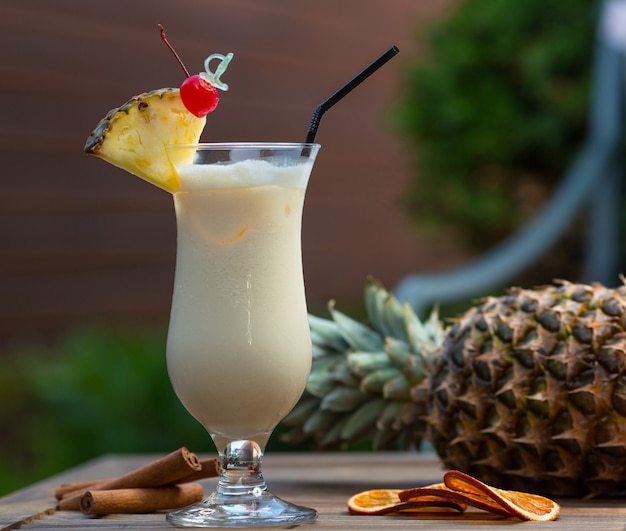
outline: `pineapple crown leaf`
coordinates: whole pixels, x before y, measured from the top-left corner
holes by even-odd
[[[385,351],[390,360],[395,366],[400,368],[406,366],[407,361],[416,354],[411,352],[410,347],[406,342],[388,336],[385,341]]]
[[[398,369],[394,367],[385,367],[370,373],[364,377],[359,386],[360,390],[366,393],[382,395],[385,384],[389,381],[397,377],[402,375]]]
[[[426,321],[422,322],[409,305],[405,304],[403,313],[409,341],[415,352],[419,352],[425,344],[438,342],[441,343],[445,334],[445,330],[438,316],[438,312],[434,309]]]
[[[306,389],[311,395],[322,398],[332,391],[336,387],[336,383],[332,377],[332,373],[329,372],[326,367],[317,367],[316,370],[311,372],[307,384]]]
[[[380,334],[361,323],[353,319],[334,308],[334,301],[329,301],[329,311],[334,321],[341,332],[343,337],[353,350],[358,350],[369,351],[382,350],[384,347],[384,340]]]
[[[343,429],[349,418],[348,416],[344,416],[339,418],[333,426],[329,430],[324,433],[319,434],[321,437],[319,443],[321,447],[330,447],[340,445],[345,441],[341,437],[341,433]]]
[[[402,411],[405,407],[404,400],[400,399],[401,400],[389,400],[381,414],[376,421],[376,428],[381,431],[391,429],[396,421],[401,415]]]
[[[291,410],[284,420],[285,424],[297,426],[303,425],[306,421],[319,407],[319,399],[310,395],[305,392],[305,394],[295,407]]]
[[[326,395],[325,395],[320,404],[320,408],[324,410],[336,412],[349,412],[354,410],[364,402],[368,400],[371,397],[358,389],[345,387],[336,387]]]
[[[403,308],[399,301],[383,288],[380,283],[370,278],[366,284],[365,293],[365,305],[368,318],[374,329],[378,331],[384,336],[394,336],[407,341],[407,333],[404,321]]]
[[[354,413],[349,416],[341,432],[341,438],[344,440],[350,440],[372,429],[372,426],[375,426],[376,421],[385,409],[386,401],[382,398],[378,398],[366,402],[359,407]]]
[[[343,385],[347,387],[352,387],[357,388],[359,384],[359,380],[357,376],[351,371],[347,365],[344,362],[334,367],[332,372],[332,376],[337,385]]]
[[[364,377],[377,370],[386,368],[390,366],[388,354],[384,351],[376,352],[369,352],[357,351],[355,352],[348,352],[346,355],[346,362],[349,369],[357,376]]]
[[[382,396],[388,400],[399,401],[401,402],[410,400],[410,392],[411,386],[408,380],[403,374],[401,374],[390,377],[388,381],[385,382],[382,388]]]
[[[335,423],[337,419],[337,415],[324,410],[318,409],[311,414],[306,420],[302,426],[302,430],[305,434],[309,434],[313,435],[321,433],[326,433]]]
[[[327,348],[336,352],[343,352],[350,346],[348,345],[335,321],[309,314],[308,319],[314,345],[318,345]]]

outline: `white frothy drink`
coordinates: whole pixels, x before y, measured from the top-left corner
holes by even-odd
[[[305,190],[312,167],[312,161],[300,162],[296,165],[276,166],[265,161],[251,160],[221,165],[187,165],[178,169],[183,189],[174,195],[178,229],[178,241],[175,283],[167,345],[167,363],[171,382],[182,403],[212,435],[218,446],[232,440],[255,440],[264,445],[272,430],[296,403],[304,390],[311,366],[311,345],[302,271],[301,246],[301,221]]]

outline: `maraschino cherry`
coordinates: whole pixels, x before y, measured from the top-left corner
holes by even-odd
[[[200,77],[200,75],[194,75],[186,78],[180,87],[180,95],[184,104],[191,113],[198,117],[202,117],[213,111],[217,107],[219,100],[219,96],[217,90],[211,84]]]
[[[186,78],[180,87],[180,94],[182,102],[191,113],[200,118],[205,116],[217,107],[219,100],[217,88],[225,91],[228,90],[228,85],[224,83],[219,79],[226,69],[233,56],[232,52],[225,56],[221,54],[213,54],[205,60],[205,72],[191,76],[180,58],[165,36],[165,31],[163,26],[159,23],[161,38],[165,44],[173,54],[186,75]],[[214,59],[220,59],[220,63],[214,72],[210,70],[210,62]]]

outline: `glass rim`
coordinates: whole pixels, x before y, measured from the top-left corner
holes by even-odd
[[[218,142],[214,143],[210,142],[201,142],[197,143],[168,145],[164,147],[169,150],[178,149],[186,149],[195,148],[196,150],[207,149],[217,150],[248,149],[305,149],[320,148],[321,144],[317,143],[303,142]]]

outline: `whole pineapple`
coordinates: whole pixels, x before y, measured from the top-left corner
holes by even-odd
[[[456,320],[445,332],[435,313],[424,323],[372,280],[366,287],[365,298],[369,327],[330,307],[332,320],[310,317],[314,347],[314,364],[306,393],[285,422],[293,427],[291,441],[313,436],[323,447],[336,447],[349,442],[372,439],[376,448],[419,445],[423,436],[430,441],[446,467],[459,469],[501,488],[539,492],[556,497],[611,494],[626,492],[626,287],[613,288],[564,282],[534,290],[514,289],[504,296],[487,298]]]

